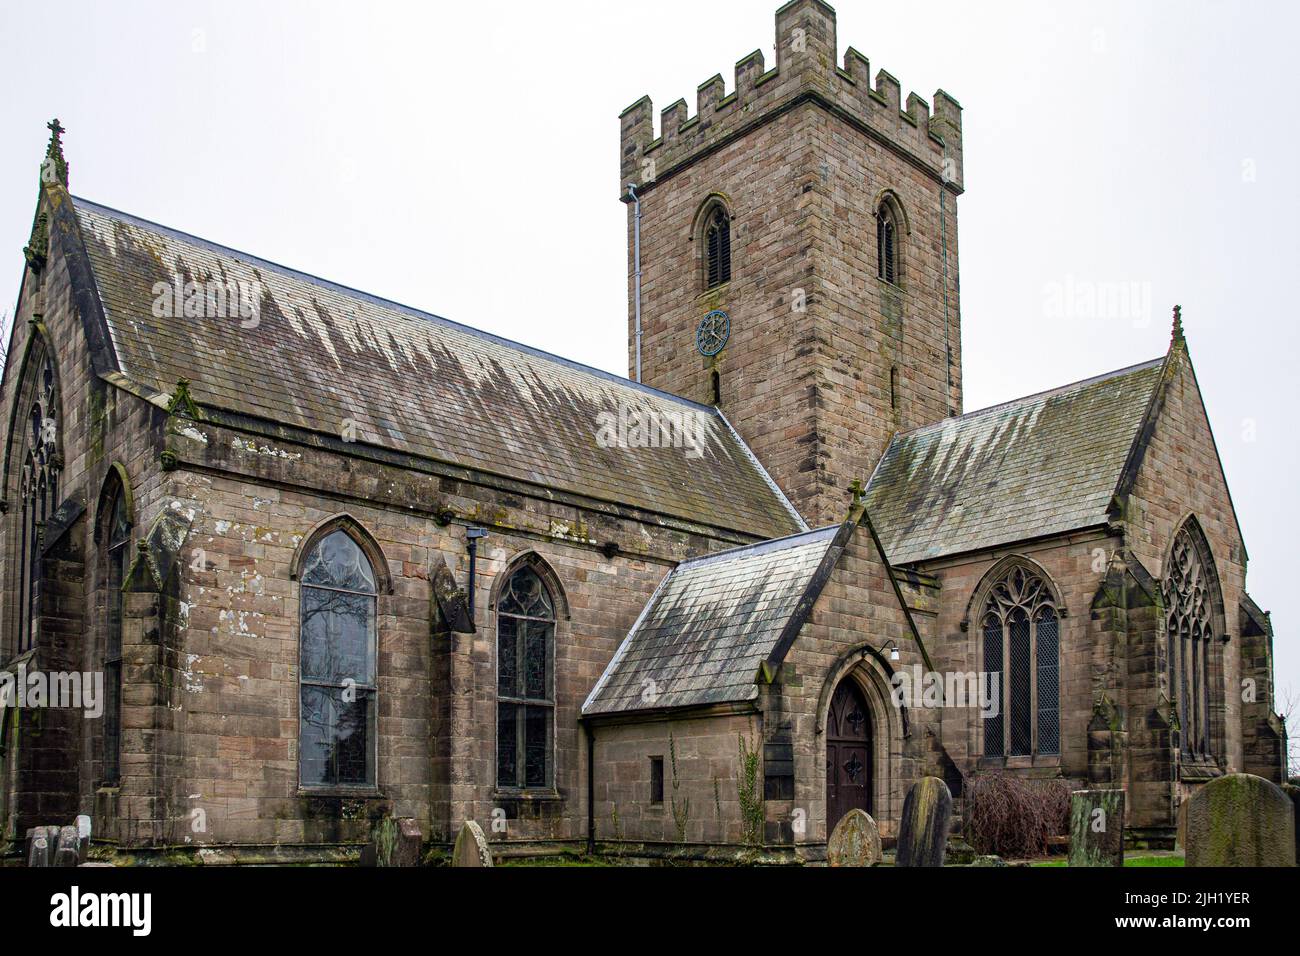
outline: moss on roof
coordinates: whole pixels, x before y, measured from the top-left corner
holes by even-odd
[[[1108,506],[1161,374],[1163,359],[1159,359],[927,426],[893,437],[867,488],[866,503],[892,564],[906,564],[1106,523]]]
[[[831,526],[793,536],[710,555],[680,564],[664,580],[583,706],[583,715],[592,716],[749,701],[757,697],[756,674],[777,643],[841,527]]]
[[[73,201],[121,372],[136,385],[166,393],[183,378],[198,405],[383,448],[761,538],[800,531],[801,523],[764,471],[716,410],[388,301],[304,274],[87,201]],[[256,294],[256,316],[172,317],[156,314],[157,282],[172,288],[179,282],[244,284]],[[698,428],[698,447],[622,447],[600,442],[601,423],[620,416],[655,415],[658,421],[681,421]],[[562,324],[562,309],[537,320]]]

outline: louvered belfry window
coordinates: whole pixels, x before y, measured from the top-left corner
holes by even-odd
[[[1001,697],[997,715],[984,720],[984,756],[1059,755],[1059,612],[1045,580],[1025,567],[1015,566],[992,587],[986,600],[982,622],[984,672],[996,676]]]
[[[878,277],[891,284],[898,284],[899,266],[897,224],[895,213],[889,203],[883,203],[877,211]]]
[[[522,567],[511,575],[503,589],[497,608],[497,786],[503,789],[545,789],[553,786],[552,747],[554,708],[553,646],[555,627],[554,601],[542,578],[531,567]]]
[[[1181,727],[1181,749],[1185,754],[1207,758],[1211,753],[1210,736],[1211,708],[1221,706],[1221,696],[1209,665],[1213,646],[1213,621],[1221,600],[1209,547],[1195,522],[1189,519],[1177,533],[1171,551],[1168,570],[1162,585],[1167,620],[1168,664]]]
[[[730,220],[725,210],[719,206],[710,215],[707,221],[704,238],[705,246],[706,289],[713,289],[730,281],[731,269]]]

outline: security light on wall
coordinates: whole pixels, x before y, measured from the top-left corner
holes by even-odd
[[[879,648],[882,653],[888,648],[889,650],[889,660],[892,662],[897,662],[901,659],[898,645],[892,638]]]

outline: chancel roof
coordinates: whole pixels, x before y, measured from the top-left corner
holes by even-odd
[[[1144,421],[1161,374],[1164,359],[1159,359],[902,433],[893,438],[868,485],[865,501],[892,564],[900,565],[1103,524],[1128,457]]]

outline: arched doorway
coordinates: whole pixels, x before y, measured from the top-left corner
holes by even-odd
[[[849,675],[839,683],[833,695],[826,721],[827,743],[827,835],[847,812],[856,808],[872,813],[872,730],[870,712],[857,682]]]

